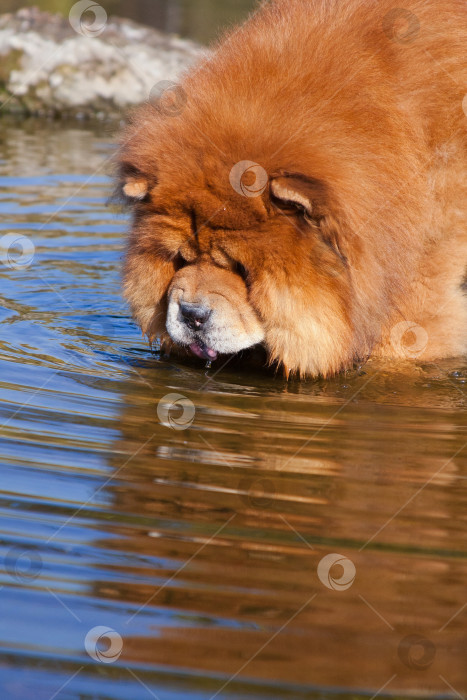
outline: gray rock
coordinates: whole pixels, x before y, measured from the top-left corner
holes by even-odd
[[[176,81],[181,72],[203,55],[203,48],[191,41],[168,35],[126,19],[106,17],[104,10],[94,4],[102,12],[90,16],[91,22],[86,22],[90,13],[78,14],[81,6],[94,3],[75,3],[68,19],[40,11],[36,8],[25,8],[14,14],[0,15],[0,112],[20,112],[29,114],[86,117],[119,116],[128,107],[148,99],[152,88],[161,81]]]

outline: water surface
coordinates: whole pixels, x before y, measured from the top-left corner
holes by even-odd
[[[11,232],[28,237],[35,249],[29,265],[17,268],[18,247],[0,267],[1,372],[0,567],[0,697],[42,700],[257,699],[399,697],[460,697],[467,692],[466,634],[467,612],[467,434],[466,421],[467,361],[462,359],[402,368],[370,364],[330,381],[288,382],[265,371],[219,362],[208,371],[198,360],[185,364],[151,355],[119,295],[119,271],[126,220],[108,205],[108,159],[112,152],[112,128],[1,122],[0,135],[0,237]]]

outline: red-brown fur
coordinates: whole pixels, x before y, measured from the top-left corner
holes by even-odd
[[[462,288],[467,266],[467,117],[461,104],[467,91],[467,6],[464,0],[407,0],[403,5],[419,22],[405,38],[393,16],[394,0],[277,0],[266,5],[244,25],[225,38],[209,59],[193,69],[180,83],[188,100],[179,115],[171,116],[149,104],[139,107],[124,133],[119,158],[122,185],[141,182],[146,198],[134,201],[134,217],[125,266],[125,293],[144,334],[166,338],[167,295],[176,278],[181,289],[187,268],[178,269],[182,259],[201,271],[196,294],[213,299],[244,282],[238,274],[238,263],[247,272],[244,301],[236,301],[235,313],[249,310],[258,319],[271,360],[300,375],[330,375],[369,355],[404,357],[403,347],[394,343],[394,328],[404,319],[424,328],[428,343],[417,356],[429,360],[467,352],[467,304]],[[262,165],[270,179],[262,196],[245,198],[232,189],[228,176],[234,164],[245,159]],[[270,196],[275,186],[279,192],[282,178],[312,203],[311,222],[292,206]]]

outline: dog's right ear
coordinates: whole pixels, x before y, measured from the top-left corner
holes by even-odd
[[[112,200],[128,205],[135,204],[142,201],[147,197],[151,187],[151,184],[148,177],[143,173],[127,162],[117,163],[116,174],[116,185]]]
[[[149,187],[147,179],[142,176],[134,176],[132,177],[128,176],[122,180],[122,192],[125,197],[131,200],[143,200],[147,196]]]

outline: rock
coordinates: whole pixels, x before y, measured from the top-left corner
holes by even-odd
[[[148,99],[155,86],[162,81],[176,81],[181,72],[203,55],[203,48],[191,41],[168,35],[126,19],[107,17],[102,7],[87,1],[75,3],[68,18],[40,11],[36,8],[25,8],[14,14],[0,15],[0,112],[19,112],[28,114],[100,118],[118,116],[128,107]],[[98,8],[91,13],[85,11],[88,6]]]

